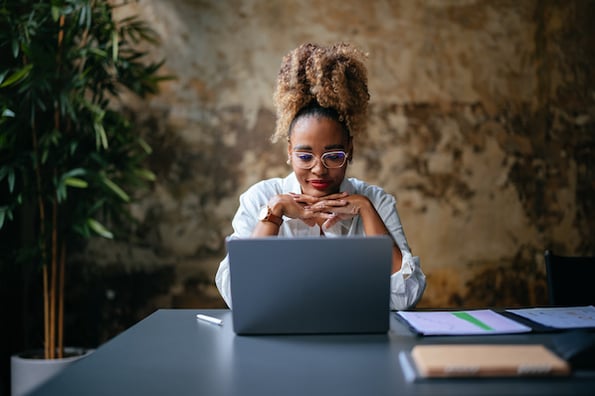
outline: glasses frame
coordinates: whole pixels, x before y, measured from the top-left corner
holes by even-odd
[[[291,155],[294,157],[300,154],[305,154],[313,156],[316,159],[321,162],[324,167],[328,169],[338,169],[343,167],[347,162],[350,154],[342,150],[337,150],[326,152],[319,156],[311,152],[307,151],[294,150]],[[342,164],[340,166],[330,167],[326,165],[324,158],[330,155],[337,154],[339,153],[344,156]],[[300,160],[296,157],[295,165],[301,169],[308,170],[313,169],[316,164],[313,160],[311,166],[306,166],[306,167],[298,165]]]

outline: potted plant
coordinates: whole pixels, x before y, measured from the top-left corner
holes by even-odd
[[[151,149],[141,137],[130,119],[118,110],[119,96],[125,90],[142,97],[157,92],[159,82],[167,78],[157,74],[163,63],[146,61],[146,47],[158,43],[156,33],[135,15],[115,21],[114,9],[127,3],[96,0],[0,1],[0,133],[0,233],[10,223],[18,222],[27,238],[19,241],[18,260],[38,263],[43,284],[44,352],[42,359],[64,358],[64,283],[68,252],[77,241],[95,235],[111,238],[128,217],[132,191],[154,179],[154,175],[142,165]]]

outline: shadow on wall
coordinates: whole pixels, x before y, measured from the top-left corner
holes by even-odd
[[[467,292],[460,302],[459,306],[472,307],[509,307],[540,306],[547,305],[547,285],[542,252],[523,245],[511,260],[502,260],[497,263],[480,263],[476,266],[470,265],[471,278],[466,283]],[[474,271],[473,266],[479,269]]]
[[[548,304],[547,297],[547,285],[545,271],[545,264],[542,257],[544,253],[523,245],[513,258],[490,262],[483,261],[469,264],[468,275],[464,279],[459,272],[453,269],[437,269],[426,275],[428,285],[422,299],[416,307],[420,308],[456,308],[460,307],[469,308],[543,306]]]
[[[189,277],[184,280],[183,288],[180,292],[172,294],[171,305],[172,308],[207,309],[227,309],[228,307],[220,295],[215,285],[213,279],[207,274],[203,272]]]

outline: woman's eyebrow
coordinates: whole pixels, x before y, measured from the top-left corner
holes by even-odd
[[[312,150],[310,146],[306,145],[297,145],[293,147],[294,152],[295,151],[306,150]]]
[[[342,144],[335,144],[331,145],[325,146],[325,150],[342,149],[344,149],[344,145]]]
[[[325,151],[329,150],[333,150],[344,149],[344,145],[342,144],[334,144],[332,145],[328,145],[324,147]],[[312,147],[308,145],[297,145],[293,147],[294,151],[297,151],[303,150],[308,151],[312,151]]]

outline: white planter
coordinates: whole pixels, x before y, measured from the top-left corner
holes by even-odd
[[[38,386],[48,380],[70,364],[88,355],[92,350],[80,348],[65,348],[65,353],[66,357],[59,359],[50,359],[36,358],[31,356],[38,356],[42,351],[26,353],[18,354],[11,356],[11,396],[22,396],[32,391]]]

